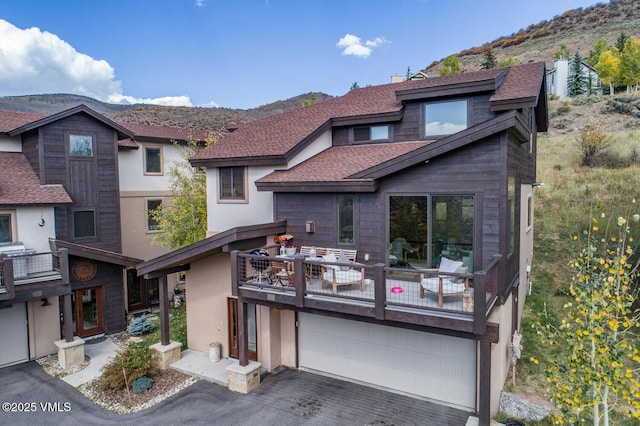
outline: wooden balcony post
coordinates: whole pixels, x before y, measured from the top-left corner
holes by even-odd
[[[384,269],[385,265],[380,263],[374,265],[373,275],[374,283],[374,290],[375,306],[374,310],[376,319],[381,320],[385,320],[386,294],[386,280],[385,273]]]
[[[491,343],[484,341],[480,341],[479,344],[480,371],[479,384],[479,426],[489,426],[491,418],[490,414],[491,404]]]
[[[238,270],[239,266],[239,259],[238,254],[241,252],[238,250],[232,250],[230,259],[231,265],[231,289],[232,295],[237,297],[239,282],[239,278],[241,275]]]
[[[160,315],[161,339],[161,343],[164,347],[170,344],[169,321],[168,302],[167,275],[162,275],[158,277],[159,293]]]
[[[69,267],[68,254],[68,249],[62,247],[58,252],[58,258],[60,266],[60,272],[62,280],[63,285],[70,285]]]
[[[474,286],[474,315],[473,332],[477,335],[484,335],[486,331],[486,300],[487,276],[485,272],[481,272],[474,274],[473,282]]]
[[[63,316],[64,320],[65,340],[68,343],[74,341],[73,319],[72,298],[72,294],[65,294],[63,297]]]
[[[296,296],[296,306],[300,307],[304,307],[304,299],[306,288],[306,270],[304,262],[304,256],[300,255],[296,255],[294,259],[295,282]]]
[[[0,256],[0,262],[3,263],[2,272],[2,283],[5,289],[5,292],[0,300],[9,300],[14,299],[15,295],[15,291],[13,265],[13,260],[5,256]]]
[[[247,308],[247,304],[243,300],[239,299],[238,302],[238,313],[237,311],[238,319],[238,348],[239,366],[247,366],[249,362],[248,355],[248,327]]]

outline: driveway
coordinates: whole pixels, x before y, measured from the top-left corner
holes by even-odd
[[[200,381],[152,408],[135,414],[120,415],[104,410],[78,392],[70,385],[45,373],[34,361],[0,369],[0,401],[3,405],[0,414],[0,424],[25,425],[51,424],[80,425],[124,424],[147,425],[181,424],[240,425],[436,425],[458,426],[465,425],[470,413],[387,392],[306,372],[288,370],[265,376],[259,388],[247,395],[238,394],[212,383]],[[22,412],[6,412],[7,404],[11,408]]]

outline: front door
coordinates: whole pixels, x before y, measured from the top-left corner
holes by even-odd
[[[229,357],[239,357],[239,349],[238,332],[239,328],[238,317],[238,299],[228,298],[228,313],[229,335]],[[256,361],[258,360],[257,353],[257,333],[256,310],[256,306],[253,304],[247,304],[248,352],[249,359]]]
[[[73,306],[76,335],[83,337],[98,334],[104,332],[103,298],[102,291],[102,287],[94,287],[92,288],[75,290],[73,294]]]

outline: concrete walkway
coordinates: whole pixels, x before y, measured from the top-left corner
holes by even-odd
[[[238,363],[238,360],[222,358],[217,362],[210,362],[208,353],[187,349],[181,353],[181,359],[171,364],[170,368],[174,369],[183,373],[227,387],[228,381],[227,366]]]
[[[118,347],[111,339],[102,337],[104,340],[94,343],[87,341],[84,346],[85,355],[90,357],[90,362],[88,366],[79,372],[65,376],[61,379],[74,387],[85,384],[101,376],[101,370],[117,352]]]

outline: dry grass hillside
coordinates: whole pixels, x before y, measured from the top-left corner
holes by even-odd
[[[640,37],[640,0],[612,0],[604,4],[599,3],[587,8],[571,9],[552,19],[533,24],[517,32],[455,54],[458,58],[463,70],[479,70],[484,59],[483,55],[486,49],[491,48],[498,61],[513,57],[517,63],[526,63],[532,61],[543,61],[549,64],[553,63],[555,51],[563,44],[569,48],[572,54],[578,49],[583,57],[588,57],[589,51],[602,36],[610,43],[614,43],[622,31],[628,36]],[[442,58],[431,63],[423,71],[430,75],[438,75]]]

